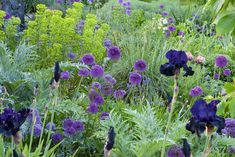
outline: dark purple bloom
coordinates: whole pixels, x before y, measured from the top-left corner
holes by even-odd
[[[42,125],[40,124],[36,124],[34,125],[34,129],[33,133],[35,137],[40,137],[42,130]],[[31,134],[32,132],[32,127],[31,129]]]
[[[166,12],[162,12],[162,16],[166,17],[170,15]]]
[[[234,146],[232,147],[228,147],[227,150],[228,153],[231,154],[235,155],[235,147]]]
[[[48,124],[47,122],[46,129],[49,130],[50,130],[50,126],[51,128],[51,130],[54,131],[56,130],[56,127],[54,123],[49,122]]]
[[[229,69],[224,69],[223,73],[225,76],[229,76],[231,74],[231,70]]]
[[[54,75],[53,80],[54,78],[55,82],[59,82],[59,80],[61,76],[61,70],[59,64],[59,62],[57,61],[55,62],[54,71]]]
[[[198,136],[206,130],[210,132],[215,127],[217,127],[217,133],[221,133],[222,129],[224,129],[225,125],[225,119],[216,115],[217,109],[217,104],[221,102],[218,100],[214,100],[209,103],[202,99],[198,99],[194,104],[191,109],[192,117],[190,120],[190,122],[186,125],[186,129],[192,132],[192,133],[196,133]]]
[[[164,9],[164,5],[162,4],[160,4],[159,7],[160,9]]]
[[[166,28],[171,32],[173,32],[177,29],[173,26],[171,25]]]
[[[129,78],[129,82],[134,85],[136,84],[140,84],[142,80],[142,76],[140,74],[136,72],[132,72],[131,74],[130,72]]]
[[[92,88],[102,89],[101,88],[101,84],[98,82],[93,82],[92,84]]]
[[[64,134],[67,136],[72,136],[76,134],[76,132],[75,128],[71,127],[68,127],[64,129]]]
[[[63,3],[65,1],[63,0],[56,0],[56,3]]]
[[[190,96],[195,97],[200,96],[203,92],[202,88],[199,86],[195,86],[197,87],[192,88],[189,94]]]
[[[215,60],[215,64],[216,66],[221,68],[225,67],[228,63],[228,61],[226,57],[221,55],[220,55],[218,56],[217,56]]]
[[[166,38],[170,37],[171,33],[168,31],[166,31],[165,34]]]
[[[138,72],[144,72],[147,68],[147,64],[144,60],[140,59],[141,60],[137,60],[134,65],[134,70],[136,70]]]
[[[65,129],[70,127],[74,127],[73,126],[74,121],[71,119],[65,119],[63,123],[63,128]]]
[[[225,127],[222,131],[222,133],[228,136],[235,138],[235,119],[230,118],[226,118],[225,121]]]
[[[100,120],[104,120],[109,118],[109,113],[106,112],[102,112],[100,115]]]
[[[178,34],[178,36],[184,36],[185,33],[183,31],[179,31]]]
[[[3,18],[6,20],[10,19],[12,16],[10,13],[6,12],[5,16]]]
[[[174,19],[170,17],[170,18],[167,19],[168,23],[169,24],[170,24],[174,23]]]
[[[78,75],[82,77],[87,77],[91,74],[90,73],[89,69],[85,68],[83,68],[78,71]]]
[[[213,79],[219,79],[220,75],[217,73],[215,73],[213,77],[215,78]]]
[[[104,71],[103,67],[102,67],[99,65],[94,65],[93,67],[92,65],[91,71],[92,72],[90,72],[92,77],[97,78],[98,77],[102,77],[104,73]]]
[[[113,89],[112,85],[108,84],[103,84],[105,85],[102,85],[101,89],[101,93],[106,96],[111,95],[113,93]]]
[[[104,41],[104,45],[106,48],[110,48],[112,45],[112,41],[108,39],[105,39]]]
[[[127,8],[126,7],[125,13],[130,16],[131,14],[131,9]]]
[[[86,54],[81,58],[83,59],[81,59],[83,63],[87,65],[91,65],[94,64],[95,60],[92,54]]]
[[[35,109],[31,111],[28,116],[28,119],[30,123],[33,123],[33,115],[35,119],[35,124],[42,124],[41,118],[38,110]]]
[[[80,132],[84,131],[85,128],[83,123],[82,122],[78,120],[79,121],[75,121],[73,124],[73,128],[74,128],[76,132]]]
[[[108,139],[106,143],[105,148],[108,152],[109,151],[113,148],[115,140],[116,134],[113,127],[111,126],[108,133]]]
[[[194,74],[194,70],[193,72],[192,67],[188,67],[187,64],[188,59],[186,53],[183,51],[182,51],[171,50],[166,53],[166,57],[169,61],[169,62],[162,65],[161,64],[160,71],[161,73],[167,76],[172,76],[176,74],[177,73],[179,73],[181,67],[182,68],[183,68],[185,72],[184,76],[192,76]]]
[[[121,52],[120,48],[116,46],[113,46],[109,48],[107,54],[108,58],[109,58],[114,61],[116,61],[120,59],[121,57]]]
[[[110,74],[107,74],[103,76],[103,77],[107,84],[108,83],[112,85],[116,84],[116,79],[111,76]]]
[[[89,92],[89,96],[88,94],[90,102],[93,103],[100,105],[103,105],[104,104],[104,100],[102,96],[94,90],[93,89]]]
[[[167,157],[185,157],[184,153],[181,148],[177,146],[172,146],[174,147],[170,147],[167,152]]]
[[[68,58],[72,59],[76,58],[76,54],[72,52],[69,52],[68,54]]]
[[[62,78],[60,79],[67,80],[70,78],[70,73],[68,71],[63,71],[65,72],[62,72],[60,77]]]
[[[5,108],[3,112],[0,115],[0,134],[4,134],[3,135],[8,137],[11,136],[15,136],[20,129],[21,125],[25,122],[26,119],[29,114],[30,110],[28,109],[23,109],[17,112],[10,108]]]
[[[93,103],[92,104],[91,103],[87,109],[87,112],[94,114],[95,114],[99,111],[98,106],[97,104]]]
[[[123,99],[126,94],[126,91],[124,90],[115,90],[113,96],[115,97],[113,98],[119,99]]]
[[[63,140],[63,135],[60,133],[53,133],[51,138],[53,143],[56,144]]]
[[[122,4],[123,2],[123,0],[118,0],[118,3]]]

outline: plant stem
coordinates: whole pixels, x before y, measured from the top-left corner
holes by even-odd
[[[209,154],[210,145],[211,135],[208,135],[206,141],[203,153],[202,157],[207,157]]]
[[[12,135],[11,143],[12,155],[12,157],[14,157],[14,137]]]
[[[34,128],[36,121],[36,119],[35,114],[36,110],[33,110],[32,121],[33,125],[32,123],[31,132],[30,140],[29,149],[28,154],[29,152],[28,156],[30,157],[30,154],[32,145],[34,132]]]
[[[178,83],[177,84],[178,78],[178,74],[175,74],[174,77],[174,88],[172,102],[171,100],[170,112],[167,123],[164,136],[164,140],[162,149],[161,153],[161,157],[164,157],[165,151],[166,142],[169,129],[170,123],[171,123],[171,119],[173,114],[174,108],[177,98],[179,90]]]

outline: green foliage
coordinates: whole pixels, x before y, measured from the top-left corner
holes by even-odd
[[[105,54],[105,49],[103,45],[103,41],[107,34],[109,30],[109,26],[104,23],[99,23],[94,15],[90,14],[86,15],[85,25],[84,26],[83,33],[80,35],[77,29],[80,19],[82,21],[83,7],[82,3],[74,3],[72,8],[67,9],[65,16],[61,16],[64,14],[58,10],[52,10],[48,9],[43,5],[38,5],[37,10],[34,21],[29,21],[28,28],[24,33],[24,38],[29,44],[36,45],[37,51],[38,56],[39,54],[38,67],[47,67],[53,64],[55,60],[64,60],[66,57],[68,52],[71,51],[75,52],[79,56],[85,53],[93,53],[96,58],[98,62],[102,60]],[[100,28],[95,31],[95,26],[99,24]]]

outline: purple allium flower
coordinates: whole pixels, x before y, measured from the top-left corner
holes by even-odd
[[[100,120],[104,120],[109,118],[109,113],[106,112],[102,112],[100,115]]]
[[[60,133],[53,133],[51,138],[53,143],[56,144],[63,140],[63,135]]]
[[[131,14],[131,9],[126,8],[125,13],[130,16]]]
[[[108,84],[103,84],[105,85],[102,85],[101,89],[101,93],[106,96],[111,95],[113,93],[113,89],[112,85]]]
[[[35,137],[40,137],[42,130],[42,125],[40,124],[36,124],[34,125],[34,129],[33,133]],[[32,127],[30,131],[31,131],[32,134]]]
[[[91,65],[94,64],[95,60],[92,54],[86,54],[81,58],[83,59],[81,59],[83,63],[87,65]]]
[[[108,58],[109,58],[114,61],[116,61],[120,59],[121,57],[121,52],[120,48],[116,46],[113,46],[109,48],[107,54]]]
[[[216,66],[221,68],[225,67],[228,63],[228,61],[226,57],[221,55],[220,55],[218,56],[217,56],[215,60],[215,64]]]
[[[166,31],[165,34],[166,38],[170,37],[171,33],[168,31]]]
[[[185,157],[184,153],[181,148],[177,146],[172,146],[174,147],[170,147],[167,152],[167,157]]]
[[[135,85],[136,84],[140,84],[142,80],[142,76],[138,73],[137,72],[134,72],[130,73],[129,77],[129,81],[130,83]]]
[[[72,59],[76,58],[76,54],[72,52],[69,52],[68,54],[68,58]]]
[[[225,127],[222,131],[222,133],[226,135],[234,138],[235,136],[235,119],[230,118],[226,118],[225,121]]]
[[[93,82],[92,85],[93,90],[94,88],[101,89],[101,84],[98,82]]]
[[[217,104],[221,103],[220,102],[219,100],[214,100],[209,103],[202,99],[198,99],[194,104],[191,109],[192,117],[190,120],[190,121],[186,126],[186,128],[187,130],[192,132],[193,133],[197,133],[198,136],[206,130],[206,127],[209,133],[214,129],[212,128],[217,127],[217,131],[216,132],[220,134],[222,130],[225,126],[225,122],[224,118],[220,117],[216,115],[217,109]]]
[[[102,96],[94,90],[92,90],[90,91],[88,96],[91,103],[96,103],[94,104],[103,105],[104,104],[104,100]]]
[[[163,13],[161,15],[165,17],[169,16],[169,13],[165,12],[161,12]]]
[[[28,115],[29,115],[30,109],[23,109],[17,112],[10,108],[5,108],[1,114],[0,115],[0,134],[4,134],[3,135],[8,137],[13,136],[17,136],[17,132],[21,130],[20,129],[21,126],[25,121]]]
[[[56,130],[56,127],[54,123],[49,122],[48,124],[47,122],[46,129],[49,130],[50,130],[50,126],[51,128],[51,130],[54,131]]]
[[[128,3],[124,2],[121,4],[125,7],[128,5],[126,4]]]
[[[95,1],[93,0],[88,0],[88,3],[91,4]]]
[[[115,90],[113,96],[115,97],[113,98],[119,99],[123,99],[126,94],[126,91],[124,90]]]
[[[184,36],[185,33],[183,31],[179,31],[178,34],[178,36]]]
[[[71,127],[66,127],[68,128],[64,129],[64,134],[67,136],[72,136],[76,134],[76,132],[75,128]]]
[[[225,76],[229,76],[231,74],[231,70],[229,69],[224,69],[223,73]]]
[[[29,113],[28,119],[30,123],[33,123],[33,114],[34,114],[36,122],[34,123],[37,124],[42,124],[41,118],[38,110],[34,109]]]
[[[87,77],[91,74],[90,73],[89,69],[85,68],[83,68],[78,71],[78,75],[82,77]]]
[[[173,32],[177,29],[173,26],[171,25],[166,28],[171,32]]]
[[[122,4],[123,2],[123,0],[118,0],[118,3]]]
[[[167,20],[168,22],[168,24],[170,24],[174,23],[174,19],[171,17],[170,16]]]
[[[73,126],[74,121],[71,119],[65,119],[63,123],[63,128],[65,129],[70,127],[74,127]]]
[[[159,7],[160,9],[164,9],[164,5],[162,4],[160,4]]]
[[[228,153],[231,154],[235,155],[235,147],[234,146],[232,147],[228,147],[227,150]]]
[[[105,39],[104,41],[104,45],[106,48],[110,48],[112,45],[112,41],[108,39]]]
[[[203,92],[202,88],[199,86],[195,86],[197,87],[192,88],[189,94],[190,96],[195,97],[200,96]]]
[[[116,79],[111,76],[110,74],[107,74],[103,76],[104,79],[106,83],[108,83],[112,85],[116,84]]]
[[[134,65],[134,70],[136,70],[138,72],[144,72],[147,68],[147,64],[144,60],[140,59],[138,61],[137,59]]]
[[[67,71],[63,71],[65,72],[61,72],[61,77],[60,75],[61,79],[66,80],[68,80],[70,77],[70,73]]]
[[[12,16],[10,13],[6,12],[5,16],[3,18],[6,20],[10,19]]]
[[[213,79],[217,79],[216,80],[220,78],[220,75],[217,73],[215,73],[213,77],[215,78]]]
[[[92,66],[92,67],[90,72],[92,77],[97,78],[98,77],[102,77],[104,73],[104,71],[103,67],[102,67],[99,65],[96,65]]]
[[[73,123],[73,128],[74,128],[76,132],[80,132],[84,131],[85,127],[83,123],[84,122],[82,122],[78,120]]]
[[[98,106],[97,104],[93,103],[91,103],[87,109],[86,111],[90,113],[95,114],[99,111]]]

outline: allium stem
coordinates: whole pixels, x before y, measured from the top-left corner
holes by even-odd
[[[204,149],[202,156],[203,157],[207,157],[208,156],[210,151],[210,147],[211,135],[208,135],[206,141]]]
[[[178,82],[178,74],[175,74],[174,77],[174,87],[173,96],[170,106],[170,114],[169,114],[167,123],[164,136],[164,140],[162,149],[161,153],[161,157],[164,157],[165,152],[166,142],[168,134],[169,128],[171,122],[172,114],[173,116],[174,107],[175,103],[176,103],[179,90],[178,84],[177,80]]]

